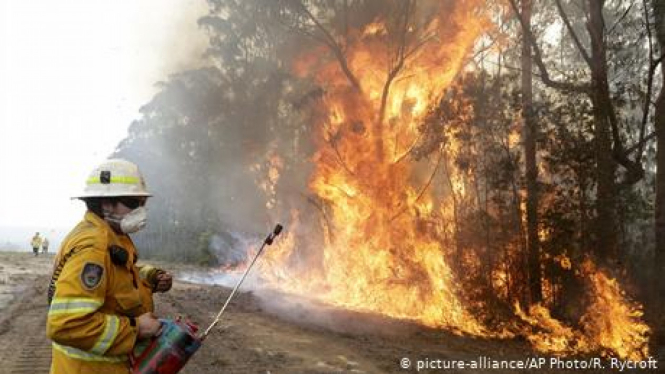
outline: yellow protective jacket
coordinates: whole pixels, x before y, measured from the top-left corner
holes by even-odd
[[[58,273],[58,265],[66,255],[66,259],[55,284],[55,291],[47,317],[47,335],[52,341],[52,355],[51,374],[82,374],[129,373],[129,355],[136,342],[138,331],[134,318],[144,313],[153,311],[152,288],[139,278],[139,270],[136,266],[136,250],[130,238],[126,235],[116,234],[107,223],[89,210],[82,221],[74,228],[63,242],[54,264],[54,273]],[[124,248],[129,256],[125,265],[113,264],[109,249],[112,245]]]
[[[36,235],[32,237],[31,242],[31,246],[34,248],[39,248],[41,245],[42,241],[40,237]]]

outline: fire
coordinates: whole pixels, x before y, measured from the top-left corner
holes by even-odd
[[[572,266],[570,258],[564,254],[556,256],[555,255],[554,259],[561,267],[563,269],[567,270],[571,270]]]
[[[267,197],[266,208],[271,209],[275,207],[277,201],[276,194],[276,187],[280,177],[280,173],[284,166],[284,163],[281,157],[272,150],[267,154],[268,162],[264,165],[258,163],[250,166],[250,171],[258,175],[265,174],[267,178],[262,178],[256,182],[258,186],[262,191],[263,190]]]
[[[363,34],[366,36],[377,35],[384,35],[386,34],[386,30],[385,25],[381,22],[375,22],[366,26]]]
[[[478,36],[487,26],[486,20],[478,14],[478,3],[454,4],[441,19],[435,18],[422,27],[422,43],[413,43],[401,70],[389,78],[390,65],[395,65],[395,56],[385,49],[388,26],[381,19],[369,25],[358,35],[359,40],[346,51],[350,70],[356,74],[360,87],[353,87],[335,61],[317,65],[309,55],[296,68],[301,75],[307,68],[316,68],[316,77],[324,88],[327,114],[322,120],[317,138],[319,149],[314,158],[316,166],[309,188],[330,207],[330,227],[326,229],[320,267],[295,270],[293,266],[284,266],[297,251],[298,239],[289,237],[282,241],[279,250],[271,251],[263,272],[283,289],[317,296],[328,303],[358,310],[369,311],[471,334],[486,334],[485,328],[465,308],[460,298],[446,254],[438,239],[439,232],[433,218],[441,211],[434,207],[445,205],[433,197],[430,190],[422,188],[428,179],[416,178],[416,174],[439,168],[438,163],[418,168],[404,158],[420,137],[419,126],[430,107],[461,70]],[[464,194],[464,185],[457,175],[452,175],[454,194]],[[412,27],[408,27],[407,38],[415,38]],[[302,225],[295,219],[289,227]]]
[[[534,305],[526,313],[516,303],[515,313],[523,322],[510,328],[486,326],[479,315],[471,312],[451,269],[452,248],[443,247],[441,238],[455,231],[455,207],[466,198],[469,176],[455,169],[450,159],[461,151],[452,139],[427,162],[415,162],[409,158],[409,152],[422,136],[421,125],[468,60],[476,39],[489,27],[481,12],[482,2],[466,1],[443,7],[441,16],[422,26],[422,39],[402,56],[386,47],[389,27],[380,19],[364,28],[344,50],[350,72],[358,80],[356,85],[335,59],[321,61],[321,49],[303,56],[294,68],[301,75],[313,74],[324,89],[323,103],[326,110],[316,127],[315,141],[318,149],[313,159],[315,168],[309,184],[310,191],[328,207],[322,217],[304,220],[294,209],[286,235],[267,254],[261,264],[261,277],[270,284],[283,290],[309,296],[340,307],[373,312],[478,336],[508,337],[522,333],[539,351],[560,354],[574,354],[598,351],[626,358],[637,358],[645,356],[649,329],[640,319],[641,313],[637,305],[628,301],[616,281],[589,264],[585,264],[583,277],[589,282],[591,306],[575,328],[555,319],[544,305]],[[509,299],[511,284],[518,283],[510,263],[521,256],[516,253],[498,255],[499,264],[492,271],[490,281],[501,298]],[[264,190],[273,196],[283,162],[274,154],[270,159]],[[460,262],[477,273],[481,265],[477,257],[463,254],[458,256]],[[448,182],[434,193],[430,185],[436,173],[445,174]],[[322,249],[306,242],[307,232],[322,232]],[[572,269],[571,259],[563,255],[556,259],[563,269]],[[405,38],[414,41],[413,28],[408,27]],[[515,146],[519,136],[514,132],[509,140]]]
[[[588,336],[609,354],[613,352],[621,358],[627,358],[633,360],[639,360],[648,357],[648,337],[651,329],[641,320],[643,313],[640,305],[628,301],[624,292],[621,288],[616,279],[608,277],[603,271],[598,271],[591,262],[584,262],[583,271],[589,276],[592,296],[592,303],[587,312],[582,318],[581,323]]]
[[[520,305],[516,302],[515,307],[515,314],[521,318],[539,331],[531,332],[526,335],[528,339],[536,349],[542,352],[562,354],[583,353],[588,352],[588,347],[585,337],[578,332],[560,322],[552,317],[549,310],[543,306],[538,304],[531,307],[528,315],[522,311]]]
[[[508,286],[509,278],[508,272],[504,269],[500,269],[494,271],[492,275],[492,281],[494,289],[498,290],[499,296],[503,299],[508,299]]]
[[[526,331],[527,338],[539,351],[558,354],[580,354],[600,351],[604,356],[617,356],[622,359],[641,360],[649,357],[648,346],[650,328],[641,320],[642,314],[641,307],[636,303],[629,301],[616,280],[596,268],[589,259],[582,264],[581,272],[587,284],[590,304],[580,321],[580,329],[575,329],[551,317],[549,310],[541,305],[532,306],[527,314],[522,311],[519,304],[515,305],[515,314],[534,327],[534,331]]]

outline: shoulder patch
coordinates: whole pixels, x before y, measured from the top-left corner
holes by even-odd
[[[87,262],[82,269],[80,277],[81,283],[84,289],[91,291],[97,288],[101,282],[103,275],[104,270],[102,266],[95,263]]]

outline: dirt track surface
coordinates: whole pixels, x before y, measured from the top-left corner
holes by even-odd
[[[188,374],[239,373],[414,373],[417,360],[475,360],[484,355],[496,360],[521,359],[537,356],[524,341],[498,341],[462,337],[408,323],[365,314],[333,309],[291,296],[272,294],[241,293],[232,301],[222,321],[181,373]],[[45,336],[46,291],[50,273],[52,256],[41,256],[34,258],[32,254],[0,252],[0,373],[47,373],[50,361],[50,344]],[[231,290],[225,287],[177,282],[169,293],[156,295],[157,314],[162,317],[173,318],[179,315],[188,316],[204,328],[211,322]],[[543,367],[539,370],[500,369],[424,370],[419,372],[494,373],[556,373],[561,371]],[[172,264],[170,270],[177,276],[184,269],[191,272],[191,268]],[[409,358],[412,365],[410,370],[400,368],[402,358]],[[633,372],[645,373],[657,371],[638,370]],[[596,372],[618,372],[610,369]]]

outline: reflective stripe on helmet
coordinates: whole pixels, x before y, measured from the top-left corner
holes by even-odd
[[[54,298],[51,303],[48,314],[49,316],[63,314],[87,314],[95,311],[104,303],[100,300],[87,298]]]
[[[127,184],[138,184],[140,183],[140,179],[136,177],[124,176],[126,177],[120,176],[111,176],[110,181],[110,183]],[[94,184],[102,184],[102,183],[99,176],[95,177],[93,177],[89,178],[85,183],[89,185]]]
[[[106,321],[104,330],[100,337],[93,347],[90,351],[90,353],[102,355],[109,349],[117,336],[120,328],[120,324],[119,317],[114,315],[106,315]]]
[[[53,348],[69,357],[76,359],[87,361],[108,362],[123,362],[128,360],[128,355],[118,356],[104,356],[87,352],[73,347],[58,344],[54,342],[52,342]]]

